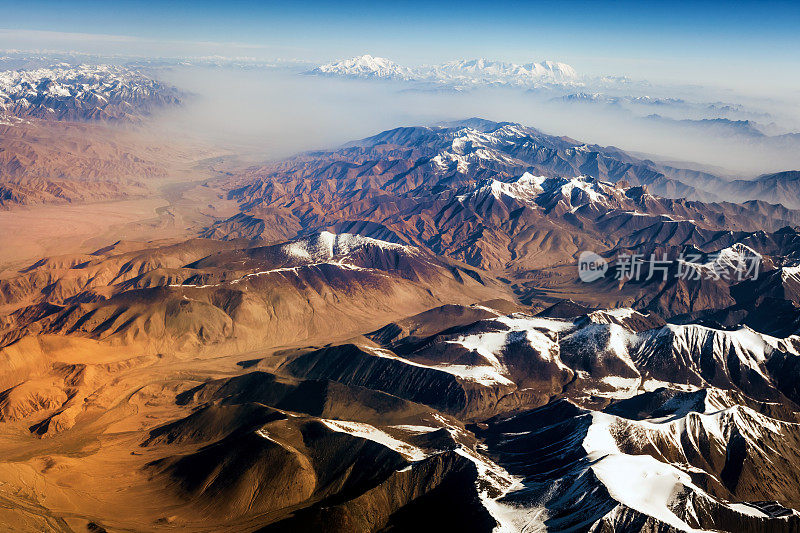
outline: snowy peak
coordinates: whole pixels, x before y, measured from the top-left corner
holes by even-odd
[[[781,276],[783,282],[791,281],[800,282],[800,264],[795,266],[785,266],[780,268]]]
[[[334,258],[346,256],[366,247],[373,247],[383,250],[401,251],[408,252],[412,248],[402,245],[349,233],[336,234],[326,231],[318,234],[303,238],[281,246],[282,253],[292,258],[309,261],[327,261]]]
[[[504,498],[510,509],[524,509],[526,520],[519,516],[519,523],[537,531],[600,530],[631,532],[645,529],[677,531],[740,531],[749,526],[754,530],[789,529],[797,522],[797,512],[775,504],[774,514],[768,501],[755,495],[769,493],[769,483],[782,484],[784,472],[792,472],[796,463],[797,424],[778,421],[741,406],[702,409],[703,393],[676,395],[673,399],[689,404],[689,410],[667,420],[627,418],[600,411],[582,409],[567,401],[553,402],[539,409],[512,417],[490,421],[484,435],[495,460],[512,474],[523,478]],[[642,397],[630,401],[647,411]],[[666,399],[669,395],[663,392],[644,395]],[[534,512],[545,508],[548,514],[542,519]],[[734,476],[729,475],[732,462],[738,467]]]
[[[474,191],[458,197],[461,202],[477,199],[481,200],[489,196],[491,196],[498,200],[511,199],[533,204],[540,195],[546,191],[545,184],[551,187],[554,179],[542,176],[535,176],[527,172],[514,181],[506,182],[495,179],[489,179],[478,185]]]
[[[748,390],[750,394],[759,394],[770,380],[767,363],[772,356],[779,353],[797,355],[798,337],[780,339],[756,332],[745,326],[735,330],[724,330],[714,329],[695,324],[683,325],[670,325],[642,334],[634,358],[637,364],[647,368],[656,379],[684,383],[695,386],[711,385],[723,388],[741,387]]]
[[[707,275],[714,272],[718,277],[723,275],[728,279],[732,279],[737,275],[741,278],[756,275],[760,269],[762,259],[762,255],[751,248],[741,243],[734,243],[733,245],[708,256],[708,261],[704,263],[685,263],[688,268],[700,271],[701,275]]]
[[[457,197],[464,203],[474,199],[480,200],[490,196],[502,201],[509,199],[519,201],[535,208],[541,208],[548,212],[559,207],[574,212],[585,206],[609,210],[621,207],[625,199],[624,191],[609,183],[585,176],[571,178],[535,176],[527,172],[514,181],[508,182],[491,179],[480,184],[474,191]]]
[[[484,59],[473,59],[471,60],[454,61],[430,68],[429,76],[445,81],[466,81],[471,83],[488,84],[533,85],[545,83],[569,83],[578,81],[578,76],[573,67],[564,63],[549,61],[528,63],[523,65],[498,61],[492,61]]]
[[[734,447],[742,450],[745,458],[739,480],[743,485],[749,476],[757,473],[759,465],[769,464],[779,468],[791,468],[789,461],[795,454],[788,450],[796,444],[798,425],[769,418],[745,406],[735,405],[728,408],[716,408],[699,412],[692,409],[682,415],[661,420],[631,420],[599,412],[591,413],[591,423],[582,442],[591,469],[615,501],[627,507],[682,531],[699,531],[708,529],[695,509],[726,507],[739,515],[734,523],[741,525],[743,520],[770,517],[755,504],[733,503],[720,500],[706,487],[695,484],[696,475],[724,477],[725,473],[709,465],[726,463]],[[671,457],[670,461],[657,460],[651,449],[657,450],[661,457]],[[613,523],[616,513],[610,513],[604,518]],[[686,500],[693,501],[693,505],[686,505]],[[773,465],[776,460],[782,464]]]
[[[542,185],[549,179],[541,176],[534,176],[529,173],[526,173],[514,182],[504,182],[494,179],[492,179],[482,186],[472,194],[478,196],[485,196],[489,194],[500,201],[504,198],[509,198],[526,202],[535,202],[536,198],[545,190]]]
[[[540,198],[541,204],[550,210],[560,203],[573,210],[589,204],[606,209],[620,208],[620,202],[624,195],[623,191],[610,183],[601,181],[587,176],[580,176],[573,178],[553,178],[544,182],[545,194]]]
[[[378,79],[409,80],[417,77],[410,69],[399,65],[388,59],[365,54],[361,56],[325,64],[311,70],[308,74],[331,76],[336,76],[357,78]]]
[[[494,124],[494,128],[486,131],[470,126],[458,127],[462,123],[458,123],[455,128],[442,128],[436,133],[441,143],[447,145],[430,161],[434,172],[445,173],[453,171],[464,173],[481,166],[492,167],[527,166],[525,162],[518,159],[513,155],[516,150],[531,148],[541,142],[536,131],[515,123]]]

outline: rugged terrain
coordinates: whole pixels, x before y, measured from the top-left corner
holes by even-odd
[[[112,65],[82,65],[72,66],[61,63],[51,67],[0,71],[0,112],[7,115],[56,120],[91,120],[124,121],[140,120],[158,108],[180,104],[181,93],[175,88],[162,84],[140,71]]]
[[[741,186],[710,174],[656,164],[618,150],[551,136],[521,125],[473,119],[452,124],[394,129],[331,151],[302,154],[283,161],[232,170],[230,160],[204,159],[187,149],[180,164],[161,173],[172,156],[123,137],[113,146],[78,139],[108,125],[59,122],[14,123],[6,142],[18,152],[34,151],[17,177],[50,179],[66,160],[76,173],[68,182],[100,183],[108,168],[157,189],[165,205],[150,217],[118,222],[115,231],[80,240],[54,252],[5,257],[0,296],[0,523],[25,531],[410,531],[794,531],[800,529],[800,390],[797,386],[800,351],[800,212],[782,204],[773,187]],[[591,250],[610,263],[605,276],[587,283],[578,276],[578,257]],[[624,272],[620,257],[657,255],[663,276]],[[45,201],[40,192],[7,208],[15,215]],[[89,208],[92,196],[46,200]],[[781,194],[790,195],[794,175],[763,177],[786,184]],[[722,182],[735,188],[738,203],[721,199]],[[34,127],[54,137],[42,149]],[[10,177],[15,168],[12,156],[3,163]]]

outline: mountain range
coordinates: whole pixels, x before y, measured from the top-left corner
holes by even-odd
[[[146,217],[114,225],[114,234],[143,236],[98,243],[99,236],[77,242],[70,251],[17,262],[0,274],[0,512],[0,523],[26,531],[410,531],[792,531],[800,529],[800,364],[800,216],[796,171],[738,181],[543,132],[517,123],[470,119],[430,126],[398,127],[342,146],[252,166],[161,145],[161,151],[102,123],[43,120],[30,116],[3,127],[11,155],[0,161],[10,176],[5,215],[20,215],[40,201],[81,204],[93,198],[74,197],[13,192],[62,170],[65,184],[102,182],[110,171],[144,176],[163,201]],[[608,266],[591,281],[582,277],[578,262],[585,251]],[[183,182],[152,186],[177,168],[189,176]],[[626,270],[624,258],[650,258],[641,270]]]
[[[712,102],[705,102],[693,101],[678,97],[639,95],[627,95],[609,94],[605,92],[593,92],[581,91],[566,94],[561,96],[553,97],[552,101],[561,103],[599,105],[614,107],[626,107],[632,110],[649,110],[647,114],[654,115],[651,110],[657,110],[677,115],[689,115],[694,116],[701,115],[707,117],[706,122],[712,122],[716,120],[723,122],[727,120],[734,123],[775,120],[773,116],[766,112],[750,109],[741,104],[720,101]],[[699,119],[685,119],[693,122]],[[657,115],[652,118],[662,118]]]
[[[508,224],[508,213],[549,219],[549,224],[568,225],[571,236],[576,226],[587,232],[595,231],[598,216],[606,220],[617,212],[634,221],[639,217],[643,226],[680,225],[677,216],[695,231],[775,229],[797,223],[796,202],[791,199],[792,173],[764,177],[760,188],[757,181],[730,181],[708,173],[671,167],[638,158],[616,148],[590,145],[564,137],[555,137],[521,125],[474,119],[440,126],[396,128],[329,152],[312,152],[271,165],[251,168],[231,178],[230,197],[241,203],[241,213],[209,230],[205,236],[286,237],[299,229],[317,229],[336,224],[369,224],[383,235],[394,235],[408,243],[439,242],[443,224],[451,223],[474,246],[475,236],[468,237],[461,220],[452,217],[467,209],[485,214],[478,227],[483,235],[495,224]],[[476,252],[462,249],[461,260]],[[744,203],[725,202],[724,198],[735,198]],[[767,201],[785,201],[790,208]],[[577,221],[588,216],[593,223]],[[771,187],[777,181],[784,187]]]
[[[352,234],[323,232],[275,245],[255,246],[249,241],[198,240],[168,245],[119,243],[84,256],[66,256],[39,261],[2,288],[6,306],[16,307],[3,327],[4,390],[0,404],[0,419],[10,431],[24,430],[54,445],[73,435],[101,431],[111,440],[94,452],[107,477],[105,483],[125,496],[133,488],[140,498],[158,498],[160,504],[114,515],[79,505],[79,515],[104,528],[166,524],[183,528],[325,529],[329,531],[399,529],[456,524],[468,531],[543,529],[552,530],[790,530],[798,524],[796,472],[798,435],[796,368],[800,339],[797,327],[774,338],[757,323],[734,326],[665,322],[660,311],[628,308],[588,308],[566,303],[531,308],[512,303],[507,284],[488,271],[440,258],[420,248]],[[785,301],[762,286],[732,290],[740,307],[755,317],[765,301]],[[60,472],[91,478],[99,464],[55,456],[52,476],[67,480]],[[782,266],[762,282],[772,287],[796,287],[779,296],[797,301],[797,269]],[[119,448],[127,453],[123,460],[108,455]],[[118,390],[130,391],[119,404]]]
[[[367,55],[324,64],[310,70],[306,74],[339,77],[394,80],[415,81],[464,86],[497,85],[532,87],[551,84],[560,85],[576,84],[579,80],[578,74],[571,66],[564,63],[549,61],[519,64],[483,59],[464,60],[447,62],[442,64],[412,68],[402,66],[386,58]]]
[[[161,107],[178,105],[182,95],[177,89],[165,85],[145,75],[139,71],[118,66],[104,65],[76,65],[61,64],[50,68],[40,68],[0,71],[0,113],[17,116],[56,120],[90,120],[127,121],[139,119]]]

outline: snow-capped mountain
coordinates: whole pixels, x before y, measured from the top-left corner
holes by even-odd
[[[366,249],[374,249],[383,252],[392,251],[397,253],[414,254],[414,248],[355,234],[343,233],[336,234],[328,231],[324,231],[300,239],[280,247],[280,251],[286,255],[297,260],[320,261],[328,261],[335,258],[347,256]]]
[[[549,212],[560,205],[573,213],[583,206],[588,206],[604,212],[620,209],[635,207],[630,197],[626,195],[626,190],[608,182],[600,181],[590,177],[582,176],[571,178],[536,176],[526,173],[513,181],[508,182],[491,179],[481,184],[473,191],[458,197],[462,202],[478,202],[485,201],[486,196],[490,195],[497,200],[511,199]]]
[[[564,63],[549,61],[520,64],[479,59],[453,61],[438,65],[423,66],[412,68],[399,65],[389,59],[366,55],[320,65],[307,73],[317,75],[372,79],[384,79],[412,81],[459,87],[464,86],[500,85],[534,87],[549,85],[580,85],[580,78],[573,67]]]
[[[557,401],[537,410],[493,422],[482,434],[499,467],[521,481],[499,500],[506,512],[503,516],[519,531],[616,531],[620,532],[657,531],[789,531],[797,527],[800,514],[789,506],[783,494],[784,474],[795,469],[798,457],[794,449],[798,438],[798,424],[766,416],[747,406],[739,405],[727,392],[711,388],[689,393],[663,389],[611,404],[605,411],[579,408],[569,401]]]
[[[158,107],[179,104],[181,95],[178,90],[167,86],[135,70],[122,67],[105,65],[88,65],[72,66],[63,64],[50,68],[38,68],[27,70],[13,70],[0,72],[0,112],[17,116],[64,120],[129,120],[148,114]]]
[[[658,167],[615,149],[589,145],[564,137],[555,137],[515,123],[498,123],[474,119],[439,126],[397,128],[347,145],[338,150],[304,155],[270,166],[252,168],[238,178],[233,195],[240,203],[242,212],[207,229],[204,237],[277,239],[294,237],[284,227],[303,234],[324,229],[338,233],[357,233],[382,240],[418,246],[480,268],[533,268],[571,260],[582,248],[613,253],[616,247],[668,247],[675,261],[685,245],[710,254],[735,244],[743,235],[766,227],[773,231],[800,222],[800,213],[778,206],[692,201],[670,197],[692,192],[691,188],[659,171]],[[728,300],[727,285],[719,285],[703,304],[681,287],[659,297],[654,305],[665,305],[665,313],[680,313]],[[646,296],[630,294],[629,304]],[[652,293],[641,304],[650,305]],[[765,248],[747,245],[759,252]]]
[[[483,59],[474,59],[448,62],[443,64],[429,67],[425,72],[426,77],[448,83],[489,84],[503,84],[525,86],[533,86],[543,84],[573,84],[581,81],[574,68],[565,63],[549,61],[519,64]]]
[[[401,66],[386,58],[376,57],[367,54],[362,56],[329,63],[321,65],[309,71],[308,74],[341,77],[399,80],[411,80],[417,78],[417,74],[409,68]]]
[[[436,455],[423,444],[409,448],[409,444],[430,442],[412,437],[445,429],[467,456],[482,461],[476,486],[486,489],[480,501],[502,531],[641,531],[644,524],[656,531],[735,531],[744,524],[756,531],[797,527],[800,514],[791,508],[799,496],[791,481],[800,459],[796,447],[800,439],[800,428],[793,413],[777,407],[797,394],[793,386],[771,373],[778,361],[798,356],[799,337],[776,339],[746,328],[728,331],[696,326],[664,326],[637,332],[630,326],[648,318],[646,314],[622,308],[596,311],[574,319],[554,319],[520,313],[492,316],[453,328],[441,323],[419,338],[406,332],[421,331],[443,315],[422,315],[383,328],[366,336],[378,344],[344,344],[304,353],[283,367],[296,378],[328,379],[349,386],[376,389],[407,400],[424,403],[459,419],[488,421],[469,427],[481,441],[475,456],[463,439],[468,435],[441,418],[388,435],[372,429],[367,437],[423,462]],[[528,402],[547,405],[518,413],[514,406]],[[513,411],[502,416],[492,416],[496,409]],[[772,482],[758,483],[764,475]]]

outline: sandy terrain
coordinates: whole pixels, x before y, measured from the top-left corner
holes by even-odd
[[[229,216],[235,212],[235,202],[221,199],[219,191],[202,185],[204,179],[194,182],[178,181],[162,185],[156,197],[65,206],[57,205],[18,208],[0,212],[0,271],[22,267],[41,257],[72,253],[87,253],[121,240],[148,240],[189,237],[216,217]]]
[[[0,234],[0,261],[6,266],[47,255],[55,255],[76,252],[89,252],[98,240],[104,242],[113,237],[109,234],[116,229],[124,229],[125,224],[155,218],[157,208],[168,205],[167,201],[162,198],[150,198],[146,199],[69,206],[47,206],[9,211],[0,211],[0,226],[3,230]]]

